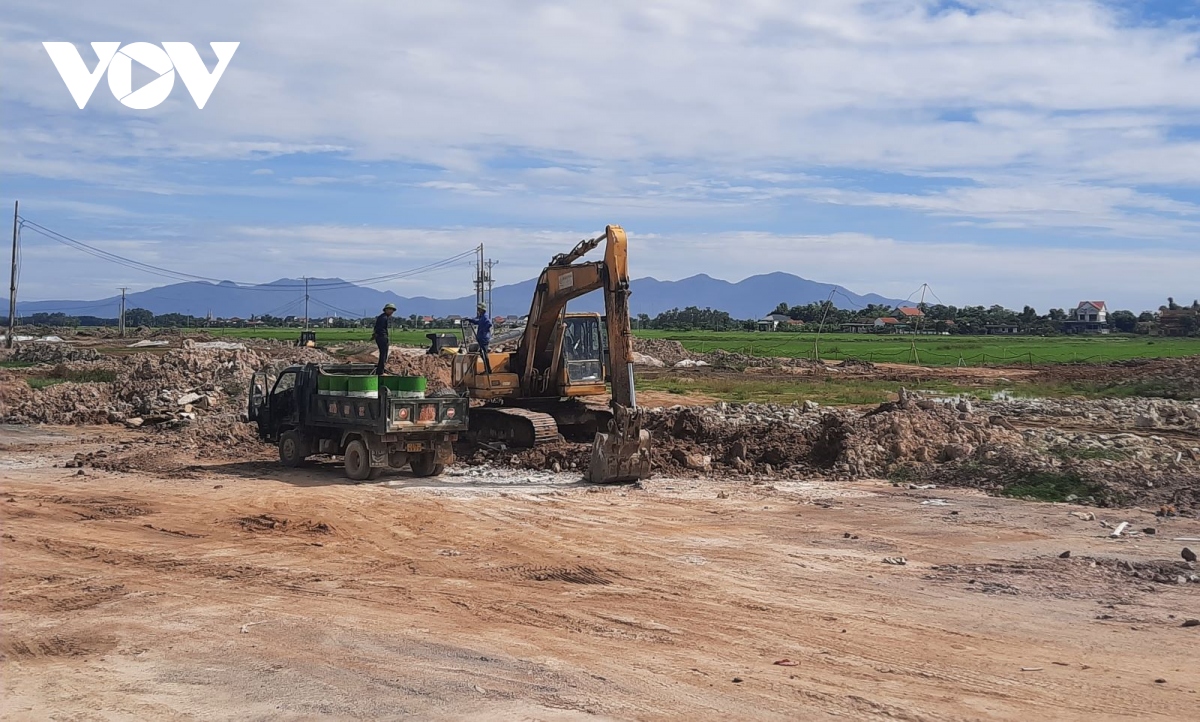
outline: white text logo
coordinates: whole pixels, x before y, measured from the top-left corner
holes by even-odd
[[[119,42],[91,42],[98,59],[95,69],[89,71],[76,47],[71,42],[43,42],[44,46],[80,110],[85,107],[106,69],[110,89],[119,102],[132,109],[143,110],[156,107],[168,97],[174,85],[176,70],[199,109],[203,109],[240,43],[236,42],[213,42],[209,43],[218,60],[211,74],[193,45],[185,42],[162,42],[161,47],[151,43],[137,42],[122,46]],[[134,60],[158,76],[136,90],[132,89]]]

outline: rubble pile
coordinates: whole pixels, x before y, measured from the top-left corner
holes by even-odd
[[[884,476],[892,466],[905,463],[932,464],[983,458],[994,458],[1008,449],[1022,444],[1022,437],[1001,419],[977,416],[965,401],[953,406],[913,396],[902,389],[899,401],[885,403],[863,415],[846,409],[825,414],[812,437],[814,465],[853,477]]]
[[[289,365],[309,362],[330,363],[333,358],[315,349],[290,346],[269,347],[264,351],[250,350],[239,344],[229,348],[205,348],[203,342],[185,339],[181,348],[160,355],[144,353],[118,359],[96,356],[94,361],[72,361],[63,367],[76,371],[105,371],[115,377],[112,382],[60,383],[36,390],[12,374],[10,383],[0,378],[0,399],[6,402],[0,410],[0,416],[8,423],[84,424],[99,423],[123,423],[132,427],[163,425],[176,426],[194,421],[203,416],[219,416],[227,426],[238,422],[246,407],[249,379],[256,370],[269,369],[276,372]]]
[[[659,361],[664,365],[672,367],[684,360],[698,360],[699,356],[693,354],[687,351],[680,342],[663,339],[645,338],[634,336],[633,347],[635,352],[651,357]]]
[[[75,424],[101,424],[110,422],[109,414],[114,404],[112,384],[103,383],[59,383],[37,390],[31,389],[9,408],[9,412],[2,415],[4,423],[39,423],[64,425]],[[12,385],[30,388],[22,379]]]
[[[876,368],[875,364],[868,360],[849,357],[836,364],[836,368],[850,368],[859,369],[867,371],[871,371]]]
[[[765,357],[727,351],[722,349],[717,349],[702,356],[711,366],[718,368],[739,370],[751,368],[819,368],[824,369],[825,365],[821,362],[806,358],[778,357]]]
[[[1075,398],[1063,399],[1036,399],[1014,398],[1003,401],[982,402],[981,407],[1015,418],[1038,420],[1073,420],[1124,428],[1149,429],[1172,429],[1200,431],[1200,402],[1152,398],[1124,398],[1091,400]]]
[[[771,473],[787,470],[796,471],[808,461],[810,448],[803,431],[819,423],[819,406],[811,402],[803,406],[782,406],[766,404],[735,405],[722,403],[712,407],[675,407],[648,411],[646,427],[653,435],[652,457],[653,467],[658,472],[708,471],[721,467],[741,473]]]
[[[455,450],[459,460],[471,466],[493,466],[555,472],[574,471],[582,472],[587,469],[590,460],[591,448],[590,444],[572,443],[564,441],[531,449],[508,448],[501,444],[476,445],[465,442],[460,443]]]
[[[101,355],[93,349],[80,347],[64,343],[22,343],[16,345],[7,356],[8,360],[26,363],[45,364],[55,364],[74,361],[97,361],[101,359]]]
[[[386,369],[389,374],[412,376],[424,376],[427,381],[427,393],[434,393],[449,388],[452,382],[451,371],[451,358],[439,355],[390,353],[388,359]]]

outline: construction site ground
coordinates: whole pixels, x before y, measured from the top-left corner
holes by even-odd
[[[1200,627],[1184,625],[1200,614],[1199,585],[1174,583],[1183,539],[1200,537],[1200,521],[1137,508],[1110,509],[995,498],[970,489],[922,489],[870,479],[851,481],[656,477],[636,486],[587,486],[575,475],[462,466],[433,481],[393,471],[376,483],[350,484],[332,462],[285,470],[260,450],[243,460],[198,460],[164,473],[66,468],[77,454],[107,450],[140,433],[109,424],[97,427],[9,426],[0,430],[0,517],[3,523],[3,718],[10,719],[416,718],[425,719],[809,719],[827,716],[905,719],[1193,719],[1200,702]],[[1112,537],[1102,522],[1157,532]]]

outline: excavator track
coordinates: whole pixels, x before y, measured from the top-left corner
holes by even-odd
[[[469,413],[469,429],[478,441],[501,442],[509,446],[519,448],[529,448],[551,443],[559,439],[558,425],[552,415],[521,408],[491,406],[473,407]]]

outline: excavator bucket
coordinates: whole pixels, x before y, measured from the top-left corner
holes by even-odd
[[[598,433],[594,441],[587,480],[592,483],[612,483],[636,481],[650,476],[650,432],[642,429],[641,416],[638,412],[619,405],[614,405],[614,416],[607,433]]]

